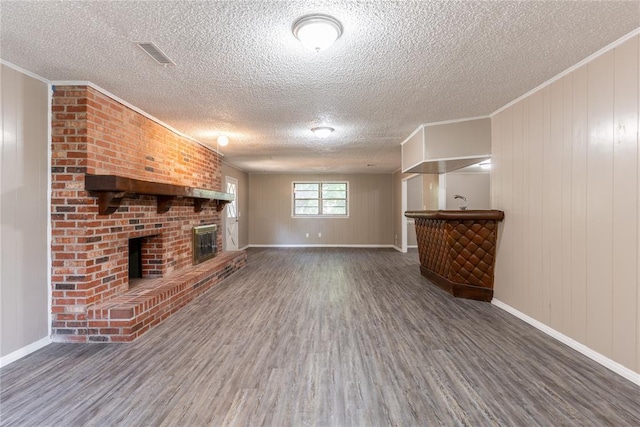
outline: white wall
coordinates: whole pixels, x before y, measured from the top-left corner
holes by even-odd
[[[0,311],[0,354],[3,365],[49,341],[49,242],[48,238],[49,210],[48,190],[49,170],[48,152],[49,148],[48,84],[2,64],[0,70],[2,133],[2,144],[0,154]]]
[[[486,118],[479,118],[475,119],[464,119],[448,123],[436,123],[426,124],[424,128],[424,159],[448,159],[461,158],[473,156],[482,156],[490,153],[491,147],[491,128],[490,119]]]
[[[492,208],[505,210],[496,262],[495,298],[630,370],[640,373],[640,312],[639,267],[640,223],[639,194],[640,169],[638,139],[639,116],[640,38],[636,36],[609,50],[495,115],[492,120]]]
[[[407,180],[407,210],[423,210],[423,179],[422,175],[417,175]],[[413,219],[407,219],[407,246],[412,247],[417,247],[417,239],[414,221]]]
[[[459,173],[451,172],[444,175],[446,189],[445,193],[447,210],[458,210],[461,204],[459,200],[454,199],[454,195],[461,195],[467,198],[467,207],[469,210],[474,209],[491,209],[490,190],[490,173]]]
[[[398,170],[392,174],[392,222],[393,228],[392,232],[393,244],[399,251],[407,242],[403,242],[403,221],[405,220],[402,199],[402,189],[403,185],[407,185],[402,181],[408,178],[411,174],[405,174]]]

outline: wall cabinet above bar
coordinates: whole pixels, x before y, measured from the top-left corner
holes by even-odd
[[[421,125],[402,145],[402,171],[406,173],[446,173],[487,160],[491,157],[491,125],[490,118],[481,118],[451,122],[445,122]]]

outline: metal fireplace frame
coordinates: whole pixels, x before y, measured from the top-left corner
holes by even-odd
[[[216,256],[217,252],[217,224],[210,224],[208,225],[203,225],[194,227],[192,237],[192,248],[193,266],[201,263]],[[205,247],[213,248],[212,252],[204,255],[200,255],[203,246],[201,240],[203,235],[213,235],[213,237]]]

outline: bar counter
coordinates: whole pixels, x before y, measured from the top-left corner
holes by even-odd
[[[491,301],[493,294],[495,252],[498,230],[498,222],[504,219],[504,212],[497,210],[441,210],[437,211],[405,211],[405,217],[414,219],[417,238],[421,273],[430,281],[454,296],[484,301]]]

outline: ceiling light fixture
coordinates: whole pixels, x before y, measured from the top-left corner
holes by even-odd
[[[319,14],[315,14],[302,17],[295,22],[292,29],[293,33],[302,43],[306,47],[317,52],[325,49],[334,43],[342,35],[342,26],[340,22],[331,16]]]
[[[480,168],[484,170],[492,169],[491,168],[491,159],[484,161],[480,163],[479,164]]]
[[[229,141],[228,137],[225,135],[219,135],[217,139],[218,146],[219,145],[223,147],[228,145]]]
[[[316,127],[311,129],[311,130],[314,134],[316,136],[320,138],[325,138],[329,136],[333,131],[334,133],[334,129],[330,127]]]

